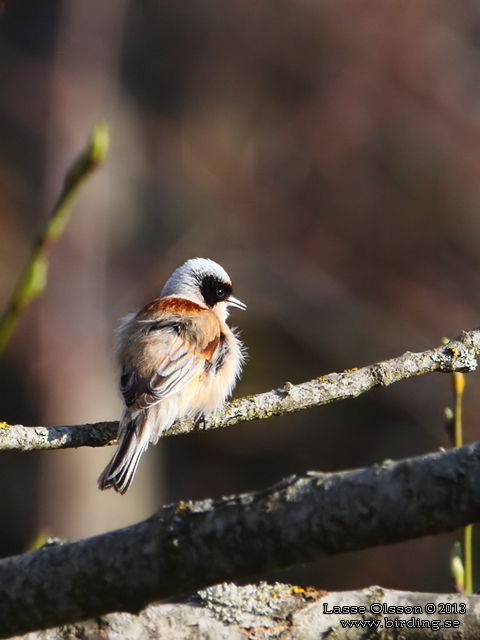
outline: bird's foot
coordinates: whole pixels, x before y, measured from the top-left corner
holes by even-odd
[[[201,431],[204,431],[206,428],[206,418],[204,414],[201,414],[194,420],[195,430]]]

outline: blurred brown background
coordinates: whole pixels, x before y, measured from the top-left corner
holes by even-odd
[[[224,265],[248,311],[232,313],[250,353],[237,397],[399,355],[406,350],[425,350],[480,323],[480,6],[473,0],[228,0],[183,1],[119,0],[8,0],[0,17],[0,305],[6,305],[33,241],[60,188],[65,169],[84,144],[91,126],[101,118],[108,122],[113,142],[107,165],[85,187],[76,202],[69,228],[51,254],[48,290],[23,319],[0,364],[0,418],[14,424],[72,424],[118,418],[120,409],[111,350],[112,332],[120,317],[156,297],[170,273],[189,257],[209,257]],[[96,491],[96,479],[113,450],[0,454],[0,556],[21,552],[38,532],[75,539],[140,520],[166,501],[211,497],[263,487],[293,472],[342,470],[448,447],[442,410],[451,402],[451,379],[434,374],[371,392],[357,399],[282,418],[166,440],[146,454],[131,491],[124,497]],[[324,560],[269,577],[331,589],[349,589],[373,584],[404,589],[451,590],[448,563],[454,534]],[[480,376],[468,377],[465,404],[465,441],[479,439]]]

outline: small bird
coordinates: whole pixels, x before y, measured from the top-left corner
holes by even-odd
[[[161,434],[179,418],[202,420],[223,403],[232,391],[241,372],[245,356],[243,344],[226,322],[229,306],[245,310],[247,306],[233,296],[230,278],[222,267],[210,259],[196,258],[187,261],[176,270],[164,286],[161,296],[136,313],[128,315],[122,320],[117,331],[115,353],[120,369],[120,388],[125,404],[120,421],[117,451],[99,478],[98,485],[101,490],[112,488],[123,495],[131,483],[141,456],[151,442],[156,443]]]

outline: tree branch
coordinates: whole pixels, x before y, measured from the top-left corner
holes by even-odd
[[[477,596],[454,594],[413,593],[372,587],[358,591],[329,593],[311,588],[305,589],[286,584],[277,583],[270,585],[263,582],[257,585],[238,586],[224,583],[199,592],[186,601],[150,606],[137,616],[117,613],[74,625],[31,634],[13,640],[65,640],[75,638],[94,640],[101,638],[127,638],[131,640],[143,640],[148,637],[163,638],[171,640],[236,640],[278,638],[285,640],[357,640],[380,636],[373,633],[379,629],[384,640],[398,638],[400,633],[403,640],[433,639],[452,640],[459,638],[477,640],[480,621],[480,613]],[[333,613],[335,607],[365,607],[365,613]],[[410,607],[406,613],[398,613],[400,607]]]
[[[0,561],[0,638],[82,620],[116,611],[138,612],[151,602],[180,595],[226,580],[237,580],[266,571],[282,568],[321,556],[386,544],[455,529],[480,519],[480,443],[395,463],[391,462],[365,469],[333,474],[311,472],[303,477],[291,477],[267,490],[214,501],[210,500],[166,506],[144,522],[117,531],[72,543],[49,546],[34,552]]]
[[[104,162],[108,150],[109,142],[108,130],[105,124],[99,123],[92,130],[89,142],[86,148],[74,162],[67,172],[61,192],[50,216],[41,232],[39,237],[33,248],[28,262],[21,276],[8,307],[0,317],[0,355],[1,355],[23,312],[30,303],[43,292],[47,281],[47,256],[49,248],[60,236],[68,223],[72,201],[79,188],[90,174]]]
[[[449,373],[456,371],[471,372],[477,368],[477,357],[480,352],[480,328],[462,334],[457,338],[435,349],[417,353],[407,352],[399,357],[358,369],[325,375],[311,381],[296,385],[287,382],[284,386],[277,390],[228,402],[206,421],[204,429],[214,429],[252,420],[269,418],[275,415],[281,415],[344,399],[356,397],[374,387],[386,386],[401,380],[435,371]],[[52,427],[28,427],[17,425],[0,424],[0,450],[58,449],[85,446],[97,447],[115,443],[118,421],[79,425]],[[163,436],[186,434],[195,429],[194,423],[185,420],[176,422]]]

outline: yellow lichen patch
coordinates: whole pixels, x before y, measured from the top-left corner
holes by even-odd
[[[180,513],[191,510],[192,506],[192,503],[190,502],[184,503],[186,502],[181,502],[177,505],[176,509],[176,513]]]
[[[8,429],[8,425],[7,422],[3,421],[0,421],[0,429]]]
[[[358,368],[357,367],[353,367],[355,368],[347,369],[344,371],[345,373],[354,372],[358,370]]]
[[[296,594],[305,593],[305,589],[301,587],[293,587],[291,591],[292,594]]]

